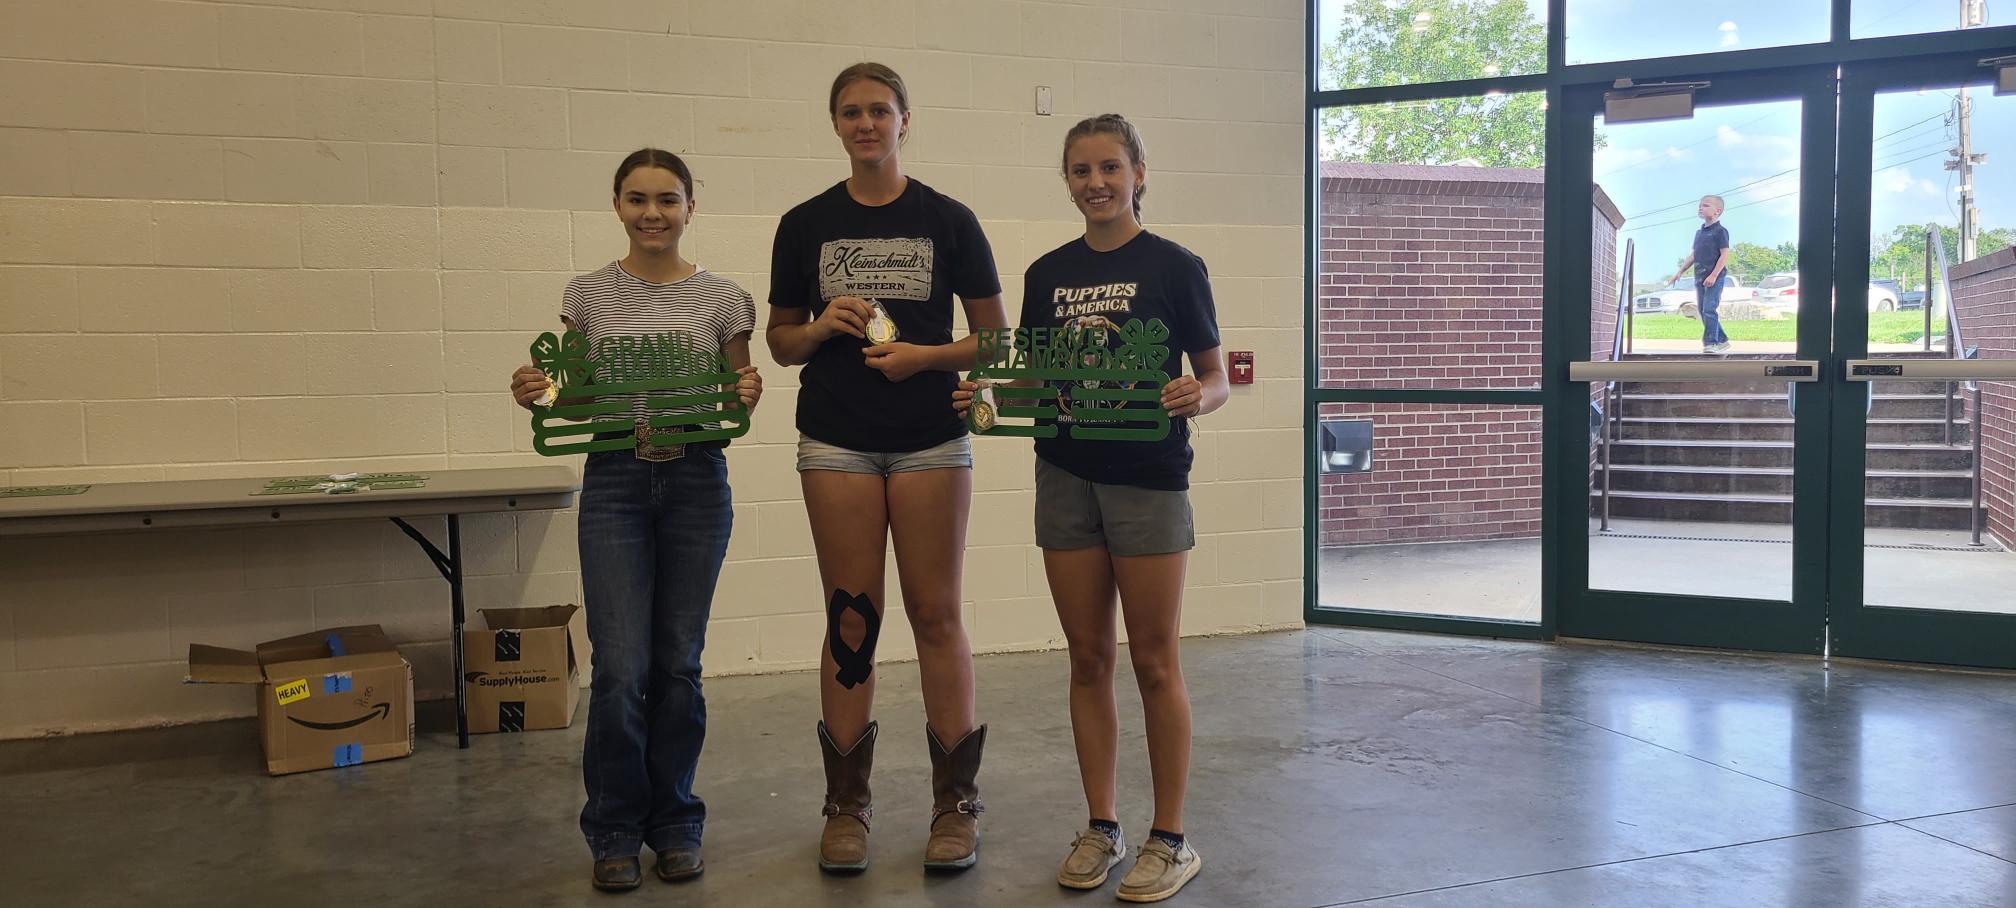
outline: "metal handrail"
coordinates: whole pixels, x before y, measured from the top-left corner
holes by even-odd
[[[1613,431],[1621,433],[1622,384],[1613,380],[1605,383],[1602,401],[1602,422],[1599,432],[1602,468],[1601,507],[1599,531],[1607,531],[1610,526],[1612,476],[1612,455],[1611,446]],[[1627,238],[1620,274],[1618,297],[1618,312],[1609,361],[1618,363],[1631,340],[1632,298],[1635,287],[1635,240]]]
[[[1944,288],[1946,300],[1945,312],[1947,325],[1946,352],[1949,359],[1974,359],[1979,352],[1966,348],[1957,309],[1957,299],[1950,277],[1950,269],[1938,228],[1935,223],[1926,228],[1926,293],[1923,301],[1926,350],[1931,349],[1930,330],[1935,283],[1930,279],[1935,261],[1940,279],[1936,286]],[[1971,393],[1970,429],[1972,444],[1972,470],[1971,545],[1981,547],[1984,524],[1984,472],[1982,434],[1982,390],[1978,381],[1971,379],[1962,382],[1947,381],[1944,414],[1944,444],[1952,445],[1955,425],[1953,407],[1956,389],[1962,387]]]

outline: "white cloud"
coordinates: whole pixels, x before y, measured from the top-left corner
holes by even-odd
[[[1723,21],[1719,27],[1721,34],[1720,46],[1725,48],[1735,46],[1739,43],[1738,26],[1732,21]]]
[[[1716,135],[1719,146],[1726,148],[1734,147],[1745,142],[1747,138],[1735,129],[1726,125],[1717,126]]]
[[[1908,168],[1903,166],[1897,166],[1881,171],[1871,181],[1884,192],[1893,194],[1914,191],[1928,195],[1937,196],[1940,190],[1930,180],[1913,177]]]

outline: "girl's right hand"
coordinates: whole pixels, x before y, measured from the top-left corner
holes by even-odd
[[[872,306],[866,300],[856,297],[838,297],[828,302],[821,314],[812,324],[812,329],[821,342],[841,334],[846,334],[865,339],[865,327],[873,315]]]
[[[519,367],[512,376],[511,387],[512,393],[519,406],[528,410],[532,409],[535,403],[552,383],[542,371],[528,364]]]
[[[962,380],[952,395],[952,409],[963,417],[971,407],[972,400],[979,386],[975,382]]]

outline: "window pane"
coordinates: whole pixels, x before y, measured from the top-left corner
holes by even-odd
[[[1319,9],[1319,88],[1326,90],[1397,85],[1540,73],[1546,69],[1546,0],[1322,0]]]
[[[1615,61],[1782,46],[1827,41],[1830,37],[1830,0],[1783,0],[1773,3],[1758,3],[1747,0],[1699,0],[1692,2],[1622,2],[1618,0],[1568,0],[1566,30],[1566,57],[1569,64]]]
[[[2016,11],[2006,3],[1991,4],[1983,0],[1852,0],[1850,33],[1852,38],[1860,38],[1948,31],[1963,28],[2016,24]]]
[[[1531,622],[1539,621],[1541,432],[1539,407],[1510,406],[1325,403],[1319,406],[1319,607]]]
[[[1318,318],[1319,380],[1325,388],[1531,389],[1539,386],[1543,273],[1544,97],[1532,93],[1364,106],[1322,111],[1320,144]]]

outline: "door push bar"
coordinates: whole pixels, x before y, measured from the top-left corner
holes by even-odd
[[[1574,382],[1739,382],[1763,379],[1801,383],[1819,381],[1819,362],[1810,360],[1723,360],[1719,361],[1644,361],[1633,362],[1580,361],[1569,364],[1569,381]]]
[[[1944,359],[1884,359],[1880,360],[1846,360],[1845,375],[1847,381],[1864,382],[1884,380],[1981,381],[2016,381],[2016,360]]]

